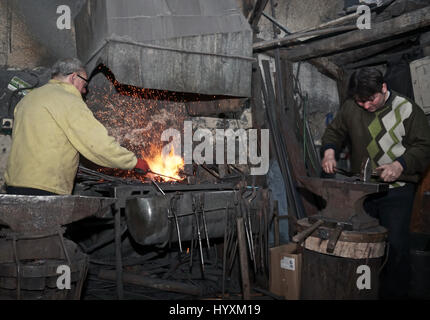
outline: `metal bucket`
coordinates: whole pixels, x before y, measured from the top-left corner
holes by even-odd
[[[382,257],[367,259],[353,259],[324,254],[319,253],[305,249],[303,253],[303,261],[301,299],[306,300],[378,300],[379,281],[378,274],[382,264]],[[365,265],[369,267],[371,277],[370,281],[371,285],[370,289],[360,289],[357,285],[357,281],[360,274],[357,273],[358,267]]]
[[[176,242],[180,238],[182,242],[192,240],[194,232],[193,225],[196,225],[196,215],[198,211],[198,224],[202,231],[206,229],[210,238],[219,238],[223,236],[225,229],[225,225],[226,207],[228,203],[234,204],[234,191],[210,191],[201,193],[188,192],[178,195],[172,193],[161,196],[142,197],[130,198],[126,200],[126,204],[125,213],[127,220],[128,229],[134,240],[141,245],[167,244],[169,240]],[[202,199],[203,206],[198,208],[193,208],[193,195]],[[173,209],[172,203],[173,197],[177,197],[176,204]],[[176,213],[177,225],[174,215]]]

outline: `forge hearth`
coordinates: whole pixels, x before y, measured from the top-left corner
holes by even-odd
[[[253,280],[266,277],[268,265],[268,234],[271,212],[270,197],[267,190],[257,187],[250,174],[249,166],[238,161],[240,152],[233,151],[236,162],[228,161],[224,146],[224,161],[204,161],[194,158],[195,146],[201,146],[202,139],[194,139],[194,133],[201,128],[212,134],[218,129],[250,129],[252,121],[248,102],[251,94],[252,50],[252,32],[234,0],[228,0],[220,3],[209,0],[196,0],[192,5],[163,0],[159,1],[128,1],[120,5],[115,1],[88,0],[86,5],[76,18],[77,54],[85,63],[90,79],[86,101],[95,116],[121,145],[147,161],[154,174],[142,175],[137,172],[94,167],[82,160],[75,187],[76,194],[110,197],[116,199],[110,217],[100,223],[102,232],[77,239],[78,243],[90,257],[90,296],[104,296],[99,290],[98,281],[115,282],[117,298],[125,297],[128,285],[134,285],[133,293],[143,288],[157,289],[162,293],[174,288],[175,293],[202,297],[211,294],[231,292],[238,288],[227,284],[239,283],[240,276],[233,271],[238,264],[238,249],[237,221],[243,225],[247,238],[246,249],[248,254]],[[186,131],[192,136],[189,145],[184,138],[178,143],[167,133],[177,131],[185,138]],[[211,153],[218,155],[216,150],[203,148],[205,156]],[[234,141],[237,150],[240,142],[235,136]],[[89,231],[91,227],[84,227],[80,230]],[[142,263],[129,262],[134,259]]]
[[[236,181],[200,184],[159,182],[158,187],[162,189],[163,194],[153,183],[109,181],[103,181],[87,187],[85,191],[111,197],[116,200],[110,219],[104,219],[104,231],[97,236],[89,230],[93,227],[82,220],[80,228],[91,234],[91,239],[84,239],[79,244],[90,257],[89,284],[85,295],[90,298],[138,297],[144,299],[148,295],[162,299],[220,297],[224,294],[240,294],[240,279],[238,254],[237,229],[238,217],[244,220],[251,277],[253,282],[258,281],[263,288],[268,271],[268,236],[271,212],[270,197],[267,190],[250,186],[236,179]],[[100,289],[100,281],[106,281],[116,285],[116,291],[108,293]],[[116,266],[116,270],[111,270],[112,266]]]
[[[211,122],[210,130],[223,129],[238,130],[237,123],[249,125],[250,120],[225,119],[226,115],[239,115],[246,106],[246,100],[223,96],[212,96],[195,93],[185,93],[141,88],[119,83],[106,67],[103,72],[96,73],[90,82],[87,103],[95,116],[122,145],[148,161],[152,171],[181,179],[168,181],[161,176],[153,175],[143,175],[137,172],[95,167],[80,167],[75,190],[78,194],[111,197],[116,200],[110,219],[102,233],[78,243],[90,253],[90,285],[87,295],[99,297],[106,296],[99,289],[98,281],[109,281],[116,284],[116,297],[124,297],[127,286],[133,285],[133,292],[145,292],[157,289],[160,297],[175,288],[175,294],[184,294],[196,297],[220,296],[224,293],[240,293],[237,286],[241,278],[237,272],[239,247],[237,237],[237,220],[243,219],[246,244],[253,281],[259,280],[264,288],[268,272],[268,236],[271,211],[270,198],[266,190],[256,187],[247,165],[238,165],[238,152],[234,164],[216,164],[196,163],[179,165],[174,172],[153,166],[153,160],[161,155],[162,150],[170,141],[163,141],[162,135],[165,130],[172,129],[184,134],[185,126],[189,125],[191,134]],[[200,109],[204,115],[221,115],[225,118],[197,118]],[[181,154],[185,147],[183,138],[180,148],[174,150]],[[130,257],[141,262],[129,266]],[[160,271],[147,278],[153,268]],[[190,140],[193,151],[198,142]],[[115,266],[115,270],[105,269],[106,265]],[[157,258],[144,258],[155,254]],[[212,107],[208,112],[206,106]],[[200,284],[195,287],[196,280]]]

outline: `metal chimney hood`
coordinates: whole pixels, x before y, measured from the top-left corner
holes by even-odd
[[[86,64],[87,71],[91,72],[99,63],[107,65],[120,83],[145,88],[215,95],[224,95],[236,97],[251,97],[252,47],[252,32],[248,23],[238,8],[235,0],[129,0],[125,1],[111,0],[88,0],[75,19],[76,40],[78,57]]]

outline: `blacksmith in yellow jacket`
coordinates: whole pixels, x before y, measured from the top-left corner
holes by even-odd
[[[113,168],[128,169],[138,168],[147,171],[148,166],[145,160],[136,158],[134,153],[122,147],[113,137],[108,135],[106,128],[96,119],[83,100],[81,94],[86,93],[87,75],[81,62],[77,59],[64,59],[57,62],[52,68],[52,78],[46,85],[33,90],[22,99],[15,108],[11,150],[5,175],[7,193],[40,195],[59,194],[64,195],[71,194],[79,160],[79,153],[91,161],[101,166]]]

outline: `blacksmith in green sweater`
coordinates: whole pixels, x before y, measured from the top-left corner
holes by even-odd
[[[409,227],[416,185],[430,163],[430,128],[424,112],[412,101],[388,88],[380,71],[374,68],[364,68],[353,73],[349,81],[348,92],[350,99],[341,108],[334,120],[327,128],[322,138],[322,167],[325,173],[336,173],[336,160],[345,143],[349,146],[351,157],[351,171],[359,174],[362,161],[370,156],[373,166],[380,174],[381,179],[391,185],[387,193],[371,195],[365,202],[365,210],[371,215],[379,219],[381,225],[388,229],[389,254],[387,264],[381,277],[381,298],[405,298],[407,294],[410,270],[409,257]]]

